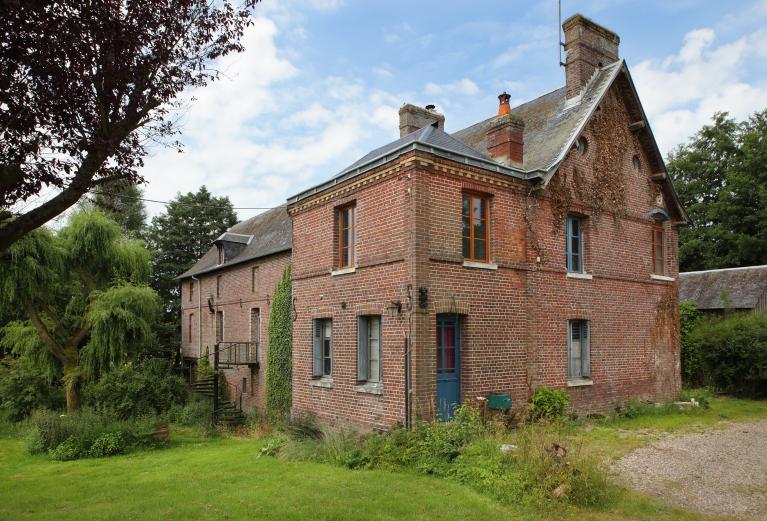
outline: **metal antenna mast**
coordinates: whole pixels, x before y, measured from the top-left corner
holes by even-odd
[[[564,48],[564,44],[562,40],[562,25],[561,4],[561,0],[557,0],[558,6],[558,22],[557,29],[559,40],[559,44],[558,48],[559,54],[559,65],[563,67],[565,66],[562,55],[562,49]]]

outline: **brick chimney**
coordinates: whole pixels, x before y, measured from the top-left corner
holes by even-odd
[[[428,105],[424,108],[409,104],[404,104],[399,110],[400,132],[400,138],[406,135],[425,127],[436,123],[437,128],[444,131],[445,116],[437,112],[434,105]]]
[[[521,166],[523,162],[523,147],[524,121],[511,113],[509,102],[510,96],[505,92],[499,96],[498,118],[487,131],[487,149],[492,159],[503,164]]]
[[[579,14],[576,14],[566,20],[562,25],[565,39],[566,63],[565,62],[567,95],[568,99],[578,96],[598,69],[615,62],[619,59],[618,51],[620,39],[617,34],[599,25]]]

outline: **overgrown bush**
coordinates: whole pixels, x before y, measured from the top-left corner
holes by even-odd
[[[702,383],[719,391],[737,396],[760,398],[767,396],[767,312],[757,313],[735,313],[723,319],[713,319],[701,320],[689,334],[687,341],[690,352],[701,359],[700,379]]]
[[[456,410],[455,420],[448,422],[418,423],[413,430],[395,429],[387,433],[364,436],[352,431],[334,430],[323,426],[321,437],[302,436],[287,443],[283,437],[276,436],[269,441],[261,455],[276,455],[289,459],[317,461],[350,467],[414,472],[454,479],[506,503],[545,505],[553,500],[578,505],[593,505],[606,502],[612,490],[595,463],[580,456],[577,444],[566,436],[560,424],[530,425],[511,434],[503,428],[483,422],[478,412],[465,404]]]
[[[63,388],[59,385],[55,385],[52,376],[41,369],[28,359],[6,356],[0,360],[0,421],[17,422],[29,416],[33,410],[40,408],[55,409],[63,408],[65,404],[65,398]]]
[[[680,338],[681,360],[681,372],[684,383],[688,386],[700,386],[704,384],[703,379],[703,362],[701,354],[690,342],[690,337],[692,333],[699,324],[703,318],[701,314],[698,310],[694,302],[689,301],[685,301],[680,304]]]
[[[127,452],[137,447],[155,445],[160,442],[151,436],[155,422],[149,418],[141,420],[117,420],[106,417],[89,410],[82,410],[76,413],[64,415],[48,411],[36,411],[30,419],[31,429],[27,437],[27,448],[30,453],[47,453],[52,459],[64,461],[88,457],[102,457]]]
[[[192,393],[189,398],[186,404],[173,406],[166,416],[169,421],[185,426],[207,427],[211,426],[213,409],[212,402],[209,398]]]
[[[148,359],[135,364],[127,364],[116,368],[103,375],[99,380],[86,386],[84,393],[84,404],[90,406],[100,413],[122,419],[160,415],[170,410],[172,406],[186,402],[187,392],[183,378],[176,374],[169,361],[161,359]]]
[[[559,419],[564,417],[570,402],[569,395],[563,390],[556,390],[546,387],[539,387],[535,392],[531,400],[529,412],[530,418],[532,420],[548,419],[552,420]]]

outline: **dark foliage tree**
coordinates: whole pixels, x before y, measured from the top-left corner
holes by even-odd
[[[54,198],[32,209],[16,215],[0,211],[0,252],[73,205],[90,189],[120,178],[134,183],[141,180],[139,171],[147,142],[169,143],[176,131],[173,115],[179,104],[176,97],[186,88],[203,86],[218,77],[212,61],[229,53],[242,51],[241,37],[251,21],[252,9],[259,0],[246,0],[237,8],[228,0],[141,0],[0,0],[0,171],[0,208],[24,201],[50,186],[60,191]]]
[[[214,240],[237,222],[237,216],[228,197],[214,197],[204,185],[195,193],[179,194],[167,207],[165,213],[155,216],[147,230],[146,237],[153,254],[153,269],[151,277],[151,286],[158,292],[164,304],[162,324],[159,332],[161,345],[168,351],[176,351],[180,341],[180,296],[178,276],[188,269],[212,247]]]
[[[102,185],[90,200],[94,206],[106,214],[134,238],[142,238],[146,225],[147,214],[142,200],[143,190],[130,181],[121,179]]]
[[[669,156],[668,166],[681,200],[693,222],[680,232],[680,270],[685,271],[767,264],[767,110],[753,114],[747,121],[737,123],[725,113],[716,114],[711,125],[704,126],[688,144],[682,146]]]
[[[73,214],[68,225],[55,234],[45,228],[35,230],[0,254],[0,309],[21,308],[27,320],[13,321],[3,328],[0,341],[5,349],[33,361],[38,367],[47,369],[49,375],[63,374],[66,391],[67,411],[79,409],[81,384],[88,377],[95,377],[149,349],[154,341],[154,324],[160,311],[160,303],[156,293],[147,286],[151,265],[149,252],[140,241],[126,238],[118,225],[97,210]]]

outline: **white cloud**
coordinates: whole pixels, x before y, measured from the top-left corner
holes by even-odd
[[[480,89],[473,81],[467,78],[462,79],[451,83],[443,84],[437,84],[430,82],[425,85],[425,93],[432,95],[458,94],[465,95],[475,95],[479,93]]]
[[[661,150],[665,153],[686,140],[703,125],[709,123],[714,113],[718,111],[728,111],[733,118],[742,119],[767,105],[767,83],[762,79],[758,82],[748,81],[746,71],[748,67],[758,67],[767,55],[764,42],[767,32],[763,29],[730,42],[717,45],[716,32],[708,27],[688,32],[679,51],[663,59],[641,61],[632,71],[639,94],[652,125]]]
[[[382,66],[377,66],[372,69],[373,74],[383,79],[387,79],[393,77],[394,74],[389,67],[385,65],[380,65]]]

